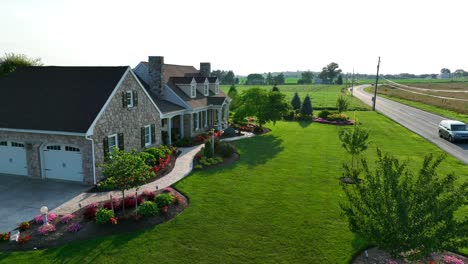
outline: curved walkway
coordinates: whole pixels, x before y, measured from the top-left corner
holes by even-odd
[[[153,190],[165,188],[170,186],[187,176],[193,170],[193,161],[194,157],[204,145],[193,146],[195,147],[179,148],[182,152],[176,160],[173,170],[163,177],[154,181],[141,186],[137,189],[139,193],[145,190]],[[91,203],[104,201],[110,199],[110,194],[114,197],[121,197],[121,191],[108,191],[110,192],[86,193],[82,193],[52,210],[52,212],[61,215],[73,213],[75,211]],[[252,133],[245,133],[244,136],[240,136],[231,138],[224,139],[221,141],[232,141],[256,136]],[[136,192],[136,187],[125,192],[128,194]]]
[[[199,152],[203,145],[193,146],[195,147],[179,148],[182,152],[176,160],[173,170],[163,177],[154,181],[141,186],[138,189],[139,192],[146,190],[153,190],[165,188],[172,185],[186,176],[192,171],[193,165],[193,157]],[[110,199],[110,194],[114,197],[121,197],[121,191],[111,191],[109,192],[87,193],[82,193],[63,204],[52,210],[52,212],[62,215],[72,213],[80,208],[92,203],[104,201]],[[134,193],[136,188],[126,191],[127,194]]]

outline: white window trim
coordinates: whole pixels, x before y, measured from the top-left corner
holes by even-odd
[[[145,147],[149,146],[153,144],[151,136],[152,135],[151,126],[152,125],[148,125],[144,127],[145,131],[145,136],[144,134],[145,140]],[[149,134],[147,136],[147,130],[145,129],[149,128],[148,129]],[[147,139],[148,137],[149,141],[147,143]]]
[[[215,84],[215,94],[218,94],[219,92],[219,84]]]
[[[191,86],[191,95],[190,93],[191,97],[191,98],[195,98],[196,96],[196,85],[192,84],[191,84],[190,88]]]
[[[117,147],[118,149],[118,134],[113,134],[108,136],[108,149],[109,153],[112,153],[114,149],[114,147]],[[111,146],[110,143],[109,139],[111,138],[115,138],[115,145]]]
[[[127,108],[131,108],[134,107],[134,104],[133,91],[129,90],[126,91],[127,104]],[[130,94],[130,105],[128,102],[128,97]]]

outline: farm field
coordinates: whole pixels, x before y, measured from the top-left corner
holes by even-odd
[[[286,93],[286,100],[290,102],[295,92],[299,92],[298,93],[302,101],[308,93],[311,98],[312,104],[314,109],[336,109],[336,100],[342,90],[344,90],[346,86],[344,85],[311,85],[282,85],[278,86],[281,92]],[[350,104],[350,110],[366,110],[370,108],[358,99],[349,96]],[[257,86],[243,85],[239,85],[235,87],[239,93],[250,88],[255,87],[260,87],[269,90],[273,87],[271,86]],[[229,91],[230,85],[222,85],[221,88],[226,94]]]
[[[432,97],[434,96],[438,96],[468,100],[468,93],[437,92],[433,91],[426,91],[411,89],[407,89],[418,93],[414,93],[399,89],[396,89],[387,85],[381,85],[378,89],[379,95],[384,96],[390,99],[398,101],[405,104],[449,118],[460,120],[468,122],[468,101],[454,100],[443,98]],[[413,86],[435,90],[444,90],[450,87],[445,84],[436,85],[434,84],[423,87],[419,84]],[[457,91],[465,90],[463,84],[456,86]],[[372,86],[366,90],[369,91],[373,91]],[[466,91],[468,91],[468,86],[466,86]],[[422,95],[427,94],[433,96]]]
[[[346,220],[340,213],[339,202],[342,197],[339,181],[342,161],[349,160],[338,139],[339,127],[314,123],[279,122],[274,126],[269,124],[273,132],[264,135],[235,142],[242,156],[238,162],[227,167],[194,173],[174,186],[190,198],[190,203],[187,209],[173,220],[145,231],[107,237],[73,243],[57,248],[17,253],[0,253],[0,263],[51,263],[59,261],[65,263],[117,263],[152,262],[156,259],[162,263],[348,263],[354,255],[367,246],[366,242],[354,236],[349,230]],[[364,154],[373,162],[377,145],[385,152],[390,152],[407,162],[412,169],[419,169],[424,155],[428,153],[442,154],[437,147],[378,113],[368,111],[357,114],[364,127],[371,129],[371,147]],[[447,157],[439,171],[454,172],[463,180],[467,180],[468,167],[452,157]],[[468,207],[458,212],[458,216],[468,216]]]

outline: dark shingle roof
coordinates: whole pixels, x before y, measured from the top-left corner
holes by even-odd
[[[29,67],[19,68],[13,73],[0,77],[0,93],[4,99],[0,104],[0,128],[43,130],[85,133],[90,126],[120,80],[128,67]]]
[[[166,84],[183,100],[187,103],[193,108],[198,108],[205,107],[211,104],[216,105],[221,105],[224,101],[226,99],[226,95],[221,91],[220,90],[218,94],[213,93],[210,89],[209,94],[209,96],[205,96],[197,90],[196,97],[194,98],[189,97],[186,93],[181,90],[172,80],[172,78],[171,77],[171,81]]]
[[[157,106],[158,108],[163,114],[175,111],[184,110],[185,108],[183,107],[168,101],[159,99],[156,95],[155,96],[151,90],[150,90],[149,86],[140,76],[136,75],[139,80],[147,91]]]

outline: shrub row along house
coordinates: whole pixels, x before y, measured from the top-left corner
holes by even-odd
[[[39,179],[55,179],[94,184],[103,177],[98,165],[104,162],[105,154],[115,147],[125,150],[141,150],[145,148],[162,144],[170,144],[183,137],[192,137],[211,128],[224,129],[227,125],[230,99],[219,88],[219,80],[215,77],[210,77],[210,63],[200,63],[200,70],[187,66],[164,64],[164,57],[150,56],[147,62],[140,62],[134,70],[129,67],[25,67],[0,78],[0,90],[3,99],[0,105],[0,176],[4,174],[21,175]]]

